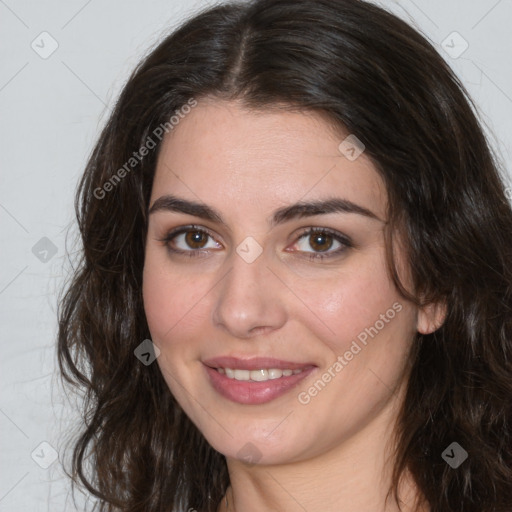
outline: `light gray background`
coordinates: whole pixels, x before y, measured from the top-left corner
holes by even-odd
[[[153,0],[146,2],[131,0],[75,0],[59,1],[0,0],[0,160],[1,164],[0,213],[1,244],[0,287],[1,342],[0,372],[1,384],[0,409],[0,511],[11,512],[67,511],[84,510],[78,494],[76,510],[69,496],[69,483],[63,475],[59,459],[45,469],[38,465],[52,460],[52,447],[60,454],[77,416],[57,381],[55,350],[56,320],[56,293],[62,287],[68,271],[65,242],[66,229],[74,220],[72,207],[74,191],[87,157],[112,105],[128,75],[144,52],[190,13],[215,2],[175,0]],[[387,0],[379,3],[412,23],[431,39],[457,72],[475,100],[506,173],[511,173],[512,137],[512,0]],[[58,45],[56,51],[45,59],[40,56],[51,49],[54,39]],[[470,45],[460,57],[465,41]],[[44,236],[52,242],[39,242]]]

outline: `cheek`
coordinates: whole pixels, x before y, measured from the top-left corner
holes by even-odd
[[[340,308],[336,313],[331,315],[330,321],[336,331],[344,334],[344,340],[356,338],[358,336],[371,326],[380,321],[380,316],[391,309],[394,302],[398,299],[398,295],[392,287],[387,279],[379,279],[379,275],[374,275],[369,278],[367,276],[354,278],[345,282],[343,300]]]
[[[367,257],[355,259],[347,268],[322,279],[295,279],[292,285],[295,295],[304,299],[293,314],[297,317],[301,317],[301,322],[335,354],[343,353],[360,333],[363,339],[365,330],[377,324],[378,329],[389,333],[391,325],[400,326],[397,332],[412,321],[409,315],[403,314],[404,306],[403,301],[388,274],[384,259],[380,253],[376,252]],[[395,303],[401,304],[393,309]],[[400,315],[395,309],[401,309]],[[382,314],[385,318],[381,319]]]
[[[157,362],[171,392],[187,411],[194,411],[193,404],[188,403],[189,395],[184,389],[193,389],[193,384],[190,380],[191,372],[186,363],[197,360],[197,346],[193,343],[189,343],[191,336],[199,323],[198,314],[203,314],[199,303],[201,298],[207,291],[207,286],[192,278],[176,271],[170,272],[169,265],[160,254],[149,250],[147,254],[143,274],[143,285],[142,289],[145,314],[153,343],[161,350]],[[202,293],[201,286],[205,289]]]
[[[143,288],[142,286],[144,308],[147,321],[153,338],[159,338],[166,328],[169,329],[172,324],[175,310],[171,307],[172,301],[172,294],[166,286],[166,280],[157,269],[157,266],[153,264],[151,257],[147,255],[143,273]]]
[[[183,328],[197,312],[198,303],[207,292],[207,288],[205,283],[189,275],[185,276],[175,271],[169,272],[169,264],[162,256],[155,251],[148,250],[143,273],[143,301],[147,322],[154,342],[158,344],[171,342],[175,333]]]

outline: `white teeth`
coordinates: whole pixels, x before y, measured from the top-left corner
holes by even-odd
[[[302,369],[290,370],[292,369],[268,369],[248,370],[224,368],[217,368],[217,371],[231,379],[234,379],[240,381],[255,381],[259,382],[276,379],[293,375],[302,372]]]
[[[235,369],[234,372],[234,376],[235,380],[244,381],[249,381],[251,372],[249,370],[245,370]]]
[[[269,379],[276,379],[281,377],[282,375],[282,370],[278,369],[269,369],[268,371],[268,375]]]
[[[250,371],[250,379],[254,381],[264,381],[268,380],[268,370],[264,369],[260,369],[262,370],[256,370]]]

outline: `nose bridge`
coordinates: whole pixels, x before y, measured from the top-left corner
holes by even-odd
[[[272,279],[272,273],[268,267],[268,259],[265,255],[262,247],[254,240],[249,237],[237,246],[236,250],[231,254],[229,263],[230,269],[218,287],[213,314],[213,323],[229,331],[232,335],[241,338],[250,336],[252,331],[258,328],[272,329],[277,328],[284,322],[285,310],[275,283]]]
[[[254,292],[258,286],[268,280],[268,256],[264,251],[263,246],[257,242],[255,238],[248,236],[240,242],[230,256],[229,264],[231,269],[227,277],[228,284],[233,286],[231,293],[235,295],[239,292],[244,296],[244,287],[250,287]]]

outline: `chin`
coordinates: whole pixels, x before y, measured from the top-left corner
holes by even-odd
[[[208,443],[216,450],[228,458],[237,460],[250,465],[255,464],[271,465],[295,462],[305,459],[312,455],[311,451],[318,443],[309,443],[305,437],[303,428],[296,431],[296,427],[285,429],[275,427],[284,419],[282,417],[278,419],[262,420],[260,425],[251,420],[251,425],[243,425],[241,421],[236,424],[230,423],[228,428],[229,434],[221,428],[212,429],[210,424],[206,430],[201,430]]]

